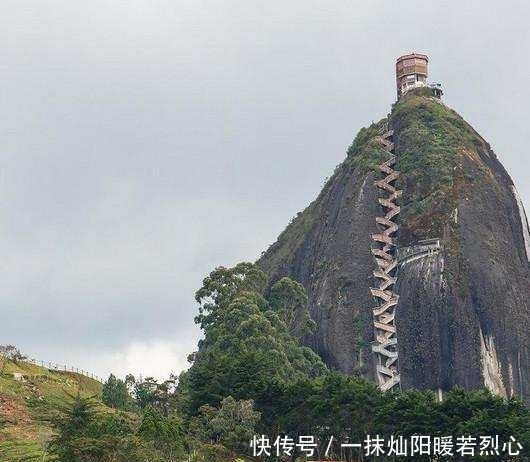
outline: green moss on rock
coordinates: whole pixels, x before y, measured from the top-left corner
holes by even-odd
[[[377,141],[376,137],[384,132],[389,121],[385,118],[376,123],[372,123],[369,127],[365,127],[361,129],[350,146],[347,151],[347,157],[345,164],[353,168],[358,167],[367,171],[371,170],[376,172],[378,165],[388,158],[388,154]]]
[[[466,156],[484,146],[484,142],[480,137],[464,119],[437,99],[429,95],[430,88],[410,91],[394,105],[390,118],[394,133],[395,148],[398,159],[397,169],[402,172],[401,186],[404,191],[400,218],[403,226],[402,236],[405,243],[423,238],[440,237],[443,233],[444,224],[456,206],[459,193],[470,185],[474,178],[463,175],[462,165]]]

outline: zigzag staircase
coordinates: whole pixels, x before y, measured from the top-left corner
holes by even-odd
[[[385,196],[377,199],[386,214],[380,217],[376,217],[376,221],[381,232],[371,235],[373,245],[371,250],[377,264],[377,268],[373,273],[379,284],[377,288],[371,288],[371,292],[378,304],[373,310],[375,334],[375,340],[371,349],[375,353],[377,362],[376,370],[379,387],[383,392],[400,386],[400,377],[398,369],[398,354],[396,328],[394,321],[396,308],[398,301],[398,295],[392,291],[397,280],[396,275],[397,261],[395,257],[395,250],[396,244],[393,236],[397,231],[399,227],[392,219],[400,213],[400,207],[394,202],[403,192],[395,188],[392,183],[399,177],[399,173],[392,168],[397,160],[394,154],[393,130],[388,130],[377,138],[378,142],[391,156],[377,167],[384,177],[374,182],[376,187],[380,188]]]

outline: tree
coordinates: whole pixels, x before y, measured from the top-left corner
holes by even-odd
[[[167,417],[169,414],[175,391],[175,384],[176,380],[174,376],[170,376],[170,378],[160,383],[152,377],[148,377],[144,379],[140,378],[137,382],[133,376],[127,376],[129,386],[132,386],[134,396],[137,404],[140,409],[144,409],[149,406],[155,407]]]
[[[199,416],[195,417],[190,426],[190,430],[194,438],[200,443],[204,443],[212,445],[221,445],[234,452],[242,454],[248,453],[249,443],[255,433],[257,425],[260,419],[260,412],[254,410],[254,402],[251,400],[237,400],[230,396],[222,400],[219,408],[207,405],[201,407],[199,411]]]
[[[163,455],[166,462],[171,462],[177,459],[178,456],[182,456],[185,451],[184,432],[182,419],[175,415],[168,417],[162,414],[156,407],[149,405],[143,410],[142,421],[138,433],[143,439],[151,443],[152,447],[158,451]]]
[[[207,277],[203,280],[203,286],[196,292],[195,299],[200,305],[199,310],[199,314],[194,321],[204,329],[216,321],[219,310],[227,307],[237,294],[244,291],[260,293],[264,290],[266,282],[266,277],[263,271],[256,265],[252,263],[244,262],[238,264],[232,268],[218,267]]]
[[[205,278],[202,286],[197,292],[196,299],[201,304],[196,321],[204,331],[204,339],[199,342],[199,350],[189,357],[194,362],[188,372],[180,378],[179,394],[186,397],[187,411],[194,415],[198,412],[199,407],[206,404],[218,406],[223,398],[230,395],[237,399],[253,399],[260,403],[260,397],[276,383],[288,382],[300,377],[313,377],[321,374],[327,369],[318,356],[311,349],[301,346],[281,317],[280,302],[291,303],[294,310],[304,305],[305,295],[302,287],[287,279],[276,289],[275,310],[263,295],[266,279],[264,273],[256,264],[241,263],[232,268],[218,268]]]
[[[378,408],[376,414],[376,419],[378,432],[385,435],[400,435],[405,437],[409,437],[415,434],[428,435],[434,436],[438,435],[442,436],[440,432],[446,427],[442,421],[443,417],[433,392],[428,390],[408,390],[408,391],[397,393],[387,393],[383,395],[383,399]]]
[[[287,327],[290,333],[297,338],[301,338],[304,335],[314,330],[316,326],[310,315],[307,305],[308,300],[306,292],[302,285],[288,277],[284,277],[278,281],[272,286],[268,299],[272,310],[276,312]]]
[[[91,398],[84,398],[77,396],[70,407],[64,410],[64,414],[55,420],[56,435],[52,440],[50,445],[51,453],[56,457],[58,462],[143,462],[148,454],[141,440],[135,436],[133,423],[125,413],[108,413],[98,412],[96,402]]]
[[[0,358],[1,362],[0,369],[0,374],[3,374],[8,362],[10,361],[16,364],[27,359],[27,357],[23,354],[21,352],[16,346],[12,345],[0,345]]]
[[[201,405],[206,404],[217,406],[225,396],[231,395],[236,399],[258,399],[274,382],[286,382],[300,377],[315,376],[324,372],[326,368],[318,356],[309,348],[300,346],[297,341],[289,333],[285,325],[276,313],[267,309],[268,305],[265,299],[258,293],[245,291],[236,295],[226,307],[216,307],[216,320],[205,327],[205,338],[201,342],[193,364],[181,384],[187,386],[191,413],[195,414]]]
[[[463,435],[498,436],[500,441],[507,442],[512,434],[523,445],[522,460],[530,459],[530,413],[527,407],[517,398],[511,398],[507,399],[493,395],[489,390],[481,390],[467,391],[460,388],[455,388],[448,393],[439,405],[440,411],[444,418],[439,426],[443,425],[445,433],[457,436]]]
[[[277,420],[268,422],[268,426],[273,428],[275,435],[287,434],[295,439],[301,435],[312,435],[321,441],[329,441],[332,436],[338,441],[362,441],[367,434],[372,434],[375,427],[374,412],[381,405],[382,396],[375,384],[359,378],[347,376],[336,372],[331,372],[313,379],[303,378],[289,383],[281,390],[275,390],[272,399],[272,408],[268,410],[269,415],[274,415]],[[340,457],[339,452],[328,456]],[[323,458],[323,454],[318,454],[318,458]]]
[[[114,408],[124,410],[128,408],[130,403],[130,397],[126,383],[122,380],[117,378],[111,373],[109,377],[102,387],[102,401],[107,405]]]
[[[140,380],[135,383],[134,388],[134,394],[138,405],[142,410],[146,407],[155,403],[156,399],[156,393],[158,386],[158,382],[152,377],[148,377],[144,379],[140,378]]]
[[[127,374],[125,378],[125,384],[127,388],[127,390],[130,396],[132,396],[134,393],[134,388],[136,383],[136,379],[133,374]]]

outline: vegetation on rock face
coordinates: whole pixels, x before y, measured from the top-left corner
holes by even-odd
[[[304,242],[319,224],[320,220],[329,213],[324,204],[323,198],[328,197],[333,193],[333,186],[343,181],[350,175],[364,177],[376,171],[379,164],[388,157],[388,153],[373,139],[384,130],[387,123],[387,118],[361,129],[347,151],[347,157],[344,162],[337,166],[333,174],[327,181],[316,199],[304,210],[300,212],[294,217],[286,228],[264,254],[266,258],[261,258],[258,263],[269,273],[272,269],[286,272],[281,266],[287,261],[295,260]]]
[[[501,388],[511,389],[529,399],[527,387],[528,361],[528,302],[522,294],[527,293],[529,277],[527,260],[522,234],[524,224],[520,220],[513,192],[513,183],[489,146],[463,118],[430,94],[428,89],[410,91],[394,105],[390,118],[397,157],[397,168],[401,173],[400,185],[403,190],[400,206],[398,242],[402,246],[411,245],[422,239],[440,238],[442,247],[439,259],[442,288],[437,291],[434,273],[430,274],[425,287],[420,280],[423,275],[410,276],[407,287],[402,286],[399,309],[403,316],[398,320],[404,328],[402,348],[410,353],[407,357],[407,372],[421,369],[429,363],[435,372],[428,377],[420,372],[408,380],[416,386],[455,383],[477,387],[484,383],[485,373],[481,358],[481,337],[494,339],[499,370],[496,374]],[[420,319],[421,331],[429,333],[429,348],[418,354],[414,347],[415,340],[408,335],[414,328],[414,318]],[[520,372],[514,380],[507,371],[516,364]],[[414,270],[410,267],[402,273],[401,282]],[[448,363],[454,364],[453,371],[444,366]]]
[[[388,154],[377,141],[376,137],[382,134],[387,130],[388,119],[386,118],[376,123],[372,123],[369,127],[365,127],[361,129],[350,146],[347,151],[347,158],[344,164],[350,167],[360,167],[362,170],[358,173],[362,174],[366,171],[376,171],[379,165],[388,158]]]
[[[480,161],[480,152],[489,151],[489,146],[461,116],[440,102],[429,88],[418,88],[410,91],[395,103],[389,116],[360,130],[347,151],[346,160],[338,166],[334,174],[324,188],[323,193],[339,172],[345,169],[358,169],[356,174],[365,175],[371,171],[376,171],[379,164],[388,158],[388,154],[375,139],[391,125],[395,133],[395,147],[398,158],[397,168],[402,174],[400,182],[404,192],[401,202],[402,211],[400,217],[402,223],[401,240],[405,242],[443,236],[443,224],[454,210],[457,200],[465,189],[471,187],[474,181],[491,181],[493,176],[489,168]],[[293,235],[299,243],[318,218],[318,199],[297,216],[272,247],[293,241]],[[480,173],[478,179],[469,173],[469,162],[473,163]]]
[[[394,105],[388,118],[360,130],[348,151],[348,155],[314,202],[296,217],[258,262],[270,278],[269,285],[286,275],[298,280],[307,288],[311,315],[317,322],[315,335],[303,339],[318,351],[329,366],[348,373],[371,371],[368,347],[372,338],[369,290],[373,269],[369,237],[376,229],[375,218],[381,211],[378,205],[373,170],[382,159],[382,153],[374,139],[386,129],[386,121],[393,130],[398,171],[402,173],[397,185],[404,192],[398,203],[402,212],[395,218],[400,226],[397,239],[400,246],[414,245],[421,239],[440,238],[441,252],[417,260],[401,270],[397,290],[401,292],[396,324],[400,327],[400,365],[404,387],[447,389],[458,384],[470,388],[484,387],[485,376],[493,373],[499,393],[518,394],[528,400],[529,363],[528,334],[528,264],[522,230],[525,225],[513,194],[513,183],[489,146],[463,118],[435,97],[429,88],[410,90]],[[486,371],[482,355],[497,355],[498,371]]]
[[[474,179],[464,174],[463,163],[470,152],[485,148],[485,143],[464,119],[455,112],[430,95],[430,89],[420,89],[411,91],[395,103],[390,118],[394,133],[395,148],[398,160],[397,169],[402,172],[401,185],[404,191],[401,202],[402,210],[400,216],[402,241],[407,242],[425,238],[440,237],[444,234],[444,224],[452,220],[448,218],[455,208],[462,193]]]

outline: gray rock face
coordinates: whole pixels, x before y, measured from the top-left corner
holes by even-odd
[[[351,374],[373,360],[369,347],[373,336],[372,321],[370,309],[373,303],[369,288],[372,281],[373,262],[370,250],[370,233],[374,232],[377,209],[377,190],[372,186],[376,175],[343,165],[324,189],[319,197],[304,213],[310,216],[309,228],[304,236],[299,236],[296,243],[292,242],[296,220],[269,250],[260,261],[273,280],[288,275],[303,283],[308,291],[310,312],[318,327],[317,334],[306,340],[324,359],[332,367]],[[364,374],[372,368],[363,368]]]
[[[440,250],[403,262],[399,268],[396,291],[400,296],[396,317],[400,369],[403,388],[449,389],[456,385],[471,388],[488,387],[497,394],[530,397],[529,304],[530,288],[528,224],[510,178],[485,141],[455,113],[427,94],[413,93],[396,104],[388,120],[395,132],[397,167],[402,173],[401,186],[404,191],[398,238],[400,248],[417,245],[423,239],[439,238]],[[308,290],[310,311],[318,327],[313,335],[305,339],[331,367],[347,373],[374,378],[374,364],[370,346],[373,339],[372,308],[376,305],[368,289],[375,284],[372,272],[376,267],[370,251],[370,234],[378,231],[374,218],[382,213],[377,201],[378,192],[373,183],[377,176],[374,168],[382,155],[371,141],[386,121],[361,131],[343,162],[315,201],[291,223],[259,261],[272,282],[286,274],[300,281]]]

